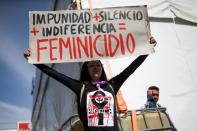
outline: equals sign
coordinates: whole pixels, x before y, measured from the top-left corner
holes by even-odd
[[[125,25],[127,24],[123,23],[118,23],[119,27],[119,30],[126,30]]]

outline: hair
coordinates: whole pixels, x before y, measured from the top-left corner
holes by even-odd
[[[159,91],[159,87],[155,86],[151,86],[147,89],[150,90],[155,90]]]
[[[84,63],[81,70],[80,77],[80,82],[84,83],[85,82],[91,82],[91,79],[88,71],[87,66],[90,61],[88,61],[84,62]],[[102,69],[102,73],[100,79],[102,81],[107,81],[106,73],[105,72],[102,64],[100,60],[99,61],[101,64]]]

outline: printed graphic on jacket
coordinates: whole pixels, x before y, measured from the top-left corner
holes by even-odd
[[[87,112],[88,126],[114,126],[114,99],[111,93],[108,92],[103,90],[96,90],[98,91],[89,92],[87,96]]]

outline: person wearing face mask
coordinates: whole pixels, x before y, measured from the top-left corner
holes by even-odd
[[[155,86],[150,86],[147,91],[147,101],[143,108],[145,109],[150,108],[154,109],[154,108],[158,111],[160,111],[160,108],[165,108],[159,104],[158,105],[159,97],[159,92],[160,94],[159,90],[160,91],[159,87]],[[177,129],[174,125],[169,115],[166,111],[161,110],[161,112],[163,112],[167,117],[169,121],[171,128],[172,126],[172,131],[177,131]]]
[[[159,88],[156,86],[150,86],[147,91],[147,101],[145,105],[145,108],[156,108],[161,107],[161,105],[157,103],[159,99]]]

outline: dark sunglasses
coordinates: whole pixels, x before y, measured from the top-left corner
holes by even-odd
[[[154,94],[153,92],[152,96],[159,96],[159,94]]]

